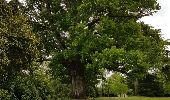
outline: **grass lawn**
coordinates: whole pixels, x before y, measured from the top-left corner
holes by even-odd
[[[170,97],[100,97],[102,98],[88,99],[91,100],[170,100]]]

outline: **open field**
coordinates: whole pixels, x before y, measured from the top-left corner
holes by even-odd
[[[90,99],[91,100],[170,100],[170,97],[100,97],[102,98]]]

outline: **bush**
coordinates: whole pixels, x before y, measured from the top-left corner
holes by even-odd
[[[7,90],[1,89],[0,90],[0,100],[10,100],[11,95],[10,94]]]

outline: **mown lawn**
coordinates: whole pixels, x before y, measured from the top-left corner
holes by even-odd
[[[89,99],[90,100],[170,100],[170,97],[99,97],[101,98]]]

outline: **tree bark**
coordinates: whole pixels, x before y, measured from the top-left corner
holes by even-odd
[[[75,99],[86,99],[86,95],[85,84],[84,69],[84,68],[79,66],[77,67],[72,67],[71,70],[72,86],[72,98]]]
[[[134,95],[137,96],[138,94],[138,88],[139,82],[138,84],[138,79],[136,78],[134,82]]]

